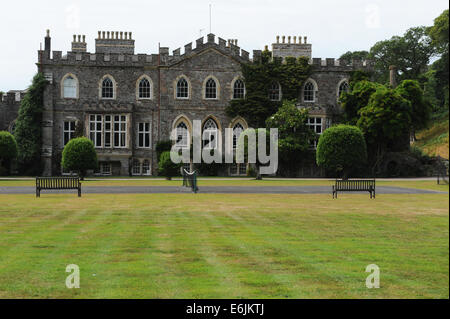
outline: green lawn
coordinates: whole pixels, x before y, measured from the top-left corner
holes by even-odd
[[[72,194],[44,195],[38,200],[32,195],[0,195],[0,298],[316,298],[449,298],[449,194],[412,195],[378,195],[376,200],[369,200],[367,194],[342,194],[337,201],[326,195],[152,194],[130,195],[84,195],[81,199]],[[381,269],[381,289],[365,288],[365,266],[376,263]],[[81,269],[81,289],[65,288],[65,266],[76,263]]]

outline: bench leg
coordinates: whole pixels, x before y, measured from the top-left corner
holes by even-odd
[[[40,191],[37,187],[36,192],[36,197],[40,197]]]
[[[81,188],[78,188],[78,197],[81,197]]]

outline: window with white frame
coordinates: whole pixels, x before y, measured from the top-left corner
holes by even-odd
[[[142,175],[149,175],[151,174],[150,165],[150,161],[148,160],[144,160],[142,164]]]
[[[105,115],[104,118],[104,147],[107,148],[111,148],[112,146],[112,115]]]
[[[189,85],[186,79],[184,78],[182,78],[178,80],[176,88],[176,97],[179,98],[183,99],[184,98],[188,98],[189,96]]]
[[[102,84],[101,97],[104,99],[113,99],[114,97],[114,84],[111,78],[107,77],[103,79]]]
[[[151,132],[150,123],[144,123],[142,122],[137,124],[138,128],[137,137],[138,141],[137,142],[137,147],[140,148],[150,148],[151,140]]]
[[[93,114],[89,116],[89,136],[93,143],[96,148],[123,148],[127,147],[127,115],[111,115],[109,114],[105,115]]]
[[[322,117],[309,117],[308,120],[307,124],[316,134],[321,135],[322,133]],[[312,141],[311,142],[311,148],[316,149],[318,140],[318,138],[316,138]]]
[[[238,79],[234,82],[233,91],[233,99],[243,99],[245,96],[245,86],[244,82],[240,79]]]
[[[234,151],[237,147],[240,135],[241,135],[244,130],[243,126],[239,123],[237,123],[233,128],[233,149]]]
[[[135,175],[140,175],[141,173],[141,164],[139,160],[137,159],[133,159],[132,164],[132,174]]]
[[[150,81],[146,78],[142,78],[139,83],[138,91],[138,95],[139,99],[150,99],[151,97],[151,86]]]
[[[69,75],[65,77],[63,81],[63,98],[77,98],[77,81],[73,76]]]
[[[342,98],[341,97],[341,94],[344,92],[348,92],[349,88],[349,83],[346,81],[342,82],[339,86],[338,93],[338,99]]]
[[[64,146],[74,137],[76,121],[64,121],[63,124],[63,146]]]
[[[182,148],[186,148],[190,145],[189,144],[188,128],[185,122],[180,122],[176,127],[176,145]]]
[[[310,81],[308,81],[305,85],[304,87],[303,96],[305,102],[314,102],[315,100],[315,89],[314,84]]]
[[[97,149],[102,147],[102,139],[103,131],[102,133],[103,123],[103,116],[101,115],[90,115],[90,126],[89,124],[90,130],[90,138],[94,144],[94,145]]]
[[[216,123],[213,119],[209,118],[204,124],[203,129],[203,136],[204,140],[203,141],[203,145],[205,149],[215,149],[219,146],[217,145],[218,135],[218,128]]]
[[[101,162],[100,165],[100,174],[103,175],[110,175],[112,174],[112,170],[111,163],[107,162]]]
[[[127,127],[126,116],[122,115],[114,115],[114,137],[113,139],[114,141],[113,146],[117,148],[125,148],[126,146]]]
[[[281,88],[279,84],[280,83],[275,82],[271,84],[269,88],[269,99],[272,101],[280,101],[281,97]]]
[[[206,83],[205,86],[205,99],[216,99],[217,97],[217,86],[216,82],[213,78],[209,78]]]

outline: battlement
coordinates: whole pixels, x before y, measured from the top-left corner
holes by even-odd
[[[175,63],[193,54],[195,54],[207,48],[212,47],[229,54],[243,61],[249,61],[249,52],[242,49],[237,45],[238,39],[230,39],[227,41],[219,37],[217,41],[214,34],[208,34],[206,43],[204,37],[197,39],[195,48],[192,47],[192,42],[185,45],[183,54],[180,47],[172,51],[172,55],[169,55],[169,48],[165,47],[160,47],[158,54],[134,54],[134,42],[131,32],[122,32],[98,31],[98,37],[96,40],[96,48],[95,53],[87,52],[86,35],[73,35],[72,50],[63,55],[63,51],[50,51],[50,44],[49,31],[47,31],[48,46],[43,50],[38,50],[38,59],[39,63],[54,63],[71,64],[78,63],[84,65],[102,65],[109,64],[118,66],[137,65],[147,64],[157,66],[158,64],[165,65]]]
[[[352,59],[348,64],[347,61],[342,61],[338,59],[332,58],[324,58],[326,59],[318,58],[313,58],[309,60],[309,64],[313,65],[313,66],[322,68],[331,67],[341,67],[355,69],[365,69],[365,68],[369,69],[373,67],[373,61],[369,60],[364,60]]]
[[[132,32],[112,31],[98,31],[98,36],[95,40],[96,44],[96,48],[95,52],[100,53],[115,54],[113,53],[122,54],[134,54],[135,42],[132,38]]]
[[[280,43],[280,36],[276,36],[276,43],[272,43],[272,57],[279,57],[283,58],[289,57],[293,57],[297,58],[302,56],[306,57],[310,59],[312,55],[312,45],[307,42],[307,37],[304,35],[302,43],[302,36],[298,36],[298,43],[297,40],[297,36],[286,36],[282,35]]]

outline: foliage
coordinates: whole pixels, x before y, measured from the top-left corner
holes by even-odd
[[[366,163],[367,159],[367,152],[366,145],[363,134],[359,128],[354,126],[346,125],[340,125],[331,127],[324,131],[319,140],[316,153],[316,161],[318,165],[324,167],[327,171],[335,176],[341,175],[345,178],[347,178],[353,173],[354,173]]]
[[[164,176],[169,179],[174,176],[178,176],[180,175],[180,171],[181,163],[179,164],[172,162],[170,153],[172,152],[168,151],[163,151],[160,156],[158,164],[159,175]]]
[[[427,32],[432,40],[432,44],[440,55],[440,59],[434,62],[431,68],[432,70],[431,77],[428,77],[428,88],[432,93],[433,97],[437,100],[436,108],[442,108],[449,109],[449,10],[447,9],[438,17],[434,21],[434,25],[428,28]]]
[[[35,175],[40,173],[40,158],[42,143],[42,128],[43,96],[45,88],[48,82],[40,72],[34,76],[31,86],[28,89],[26,94],[22,100],[21,103],[14,133],[18,147],[18,161],[19,171],[23,174]]]
[[[13,135],[6,131],[0,131],[0,171],[0,175],[7,174],[9,173],[11,161],[17,157],[17,144]]]
[[[160,140],[162,141],[158,141],[155,148],[158,162],[160,158],[162,153],[164,152],[171,151],[172,146],[173,144],[171,140]]]
[[[434,20],[434,26],[427,28],[427,33],[432,40],[432,44],[436,47],[439,53],[443,53],[448,52],[449,46],[449,9],[443,11],[441,15]]]
[[[280,167],[289,175],[295,174],[295,170],[299,167],[303,160],[310,152],[310,142],[316,138],[316,134],[307,126],[308,114],[308,110],[306,109],[299,110],[295,104],[295,100],[286,100],[276,113],[266,120],[266,128],[278,128],[278,150]]]
[[[403,36],[393,36],[391,39],[377,42],[370,50],[369,58],[374,60],[375,64],[375,72],[377,81],[383,83],[387,83],[389,78],[389,66],[394,64],[399,72],[399,79],[418,79],[421,73],[425,71],[431,58],[435,52],[435,48],[431,44],[431,39],[427,34],[427,27],[420,26],[408,29]]]
[[[345,117],[345,121],[347,124],[354,125],[356,124],[359,118],[359,110],[367,105],[371,96],[381,85],[377,83],[366,80],[363,80],[358,82],[350,82],[351,84],[350,91],[346,92],[343,92],[340,98],[341,105],[344,111]]]
[[[431,106],[429,101],[424,98],[423,91],[420,86],[418,82],[414,80],[404,80],[396,89],[397,92],[411,103],[411,123],[413,132],[420,129],[425,128],[429,122],[431,113]]]
[[[339,59],[342,65],[347,65],[351,63],[353,59],[354,60],[361,60],[359,61],[365,60],[368,58],[369,54],[369,52],[364,50],[360,51],[348,51],[345,53],[341,55]]]
[[[242,64],[241,68],[246,87],[246,95],[244,99],[232,100],[226,110],[227,115],[231,117],[241,116],[247,121],[250,126],[257,127],[264,127],[266,119],[276,112],[278,108],[282,104],[281,101],[271,101],[268,96],[270,87],[272,83],[279,83],[282,91],[282,99],[297,99],[300,93],[300,89],[305,81],[311,73],[311,65],[308,64],[307,58],[301,57],[297,59],[290,57],[286,58],[283,64],[279,58],[272,59],[270,51],[264,51],[260,62]]]
[[[403,137],[409,132],[411,125],[411,103],[400,95],[396,90],[383,86],[379,86],[375,92],[371,96],[369,100],[368,105],[359,110],[360,117],[356,125],[361,129],[364,134],[369,152],[369,158],[372,159],[373,168],[377,169],[379,164],[382,159],[385,152],[389,149],[401,142]]]
[[[86,174],[86,170],[95,169],[98,167],[97,159],[97,155],[94,146],[93,142],[89,139],[85,137],[78,137],[80,138],[75,138],[69,141],[64,148],[62,155],[62,160],[61,164],[64,169],[68,171],[72,171],[77,172],[82,179]]]

